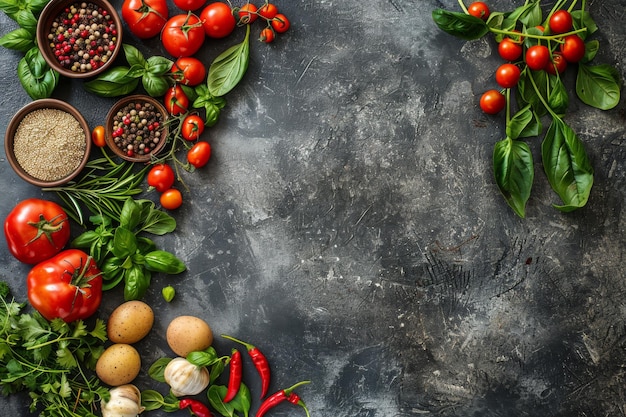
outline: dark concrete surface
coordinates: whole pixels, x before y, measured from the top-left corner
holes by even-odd
[[[517,218],[498,194],[490,167],[493,144],[505,135],[502,117],[486,117],[476,105],[481,92],[496,85],[492,76],[500,61],[493,40],[461,41],[439,31],[430,20],[433,8],[457,9],[456,0],[380,1],[285,0],[276,3],[292,21],[292,29],[269,46],[253,42],[250,67],[244,81],[229,96],[219,124],[206,133],[215,155],[207,168],[184,178],[190,188],[184,206],[175,213],[178,231],[157,242],[185,260],[190,270],[178,277],[156,277],[146,298],[158,314],[153,332],[138,345],[146,368],[158,357],[171,355],[163,339],[167,322],[180,313],[205,317],[217,334],[229,333],[259,345],[272,361],[272,391],[307,378],[313,383],[299,391],[315,417],[466,416],[626,416],[625,243],[625,100],[611,111],[592,110],[574,99],[566,120],[582,138],[595,170],[595,183],[587,207],[566,215],[550,207],[559,200],[550,190],[539,162],[526,219]],[[614,65],[626,77],[626,12],[623,0],[587,1],[599,28],[600,52],[596,60]],[[0,97],[0,126],[5,126],[16,110],[30,100],[16,82],[15,69],[19,55],[2,49],[0,59],[3,93]],[[65,81],[55,95],[77,105],[92,126],[100,124],[113,100],[95,98],[81,89],[79,81]],[[0,214],[4,217],[18,200],[42,194],[16,177],[4,157],[0,162],[3,191]],[[0,242],[0,274],[21,296],[28,267],[14,260]],[[22,397],[0,398],[1,416],[27,415]],[[115,292],[107,296],[99,314],[105,318],[123,299]],[[171,282],[179,293],[172,304],[164,303],[159,290]],[[236,37],[211,42],[204,52],[208,60]],[[141,43],[126,37],[146,54],[163,54],[158,42]],[[136,382],[141,389],[163,389],[143,373]],[[493,10],[511,10],[522,1],[491,1]],[[281,406],[272,416],[304,416],[303,411]],[[248,383],[258,392],[253,370],[246,368]],[[231,346],[218,338],[215,347],[225,352]],[[12,24],[2,16],[0,27],[6,33]],[[539,140],[529,141],[538,156]]]

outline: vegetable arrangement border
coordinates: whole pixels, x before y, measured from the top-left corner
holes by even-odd
[[[486,114],[497,114],[505,110],[506,137],[495,144],[493,152],[493,169],[496,183],[507,203],[519,217],[524,218],[534,179],[534,164],[532,152],[525,140],[541,136],[544,131],[543,117],[551,119],[542,139],[541,157],[548,183],[563,202],[552,206],[563,212],[570,212],[586,205],[593,185],[594,171],[582,141],[564,119],[569,105],[569,95],[561,75],[570,65],[577,68],[575,91],[580,101],[589,106],[602,110],[613,109],[620,101],[621,80],[618,71],[608,64],[591,64],[599,49],[600,42],[590,37],[599,29],[586,7],[586,0],[558,0],[545,16],[539,0],[526,0],[523,5],[509,12],[492,12],[485,2],[474,2],[468,8],[459,0],[462,12],[435,9],[431,16],[439,28],[450,35],[469,41],[493,35],[498,45],[498,53],[507,63],[501,65],[494,76],[502,90],[492,89],[484,93],[480,101],[480,107]]]

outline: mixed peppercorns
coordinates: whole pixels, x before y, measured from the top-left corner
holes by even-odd
[[[124,153],[130,157],[146,155],[156,148],[162,139],[163,115],[152,103],[139,101],[129,103],[123,107],[114,115],[113,119],[112,136],[115,143]]]
[[[97,69],[104,65],[111,57],[117,45],[118,30],[109,12],[101,7],[89,2],[76,3],[65,8],[61,14],[54,19],[48,37],[52,49],[60,65],[69,70],[79,73],[86,73]]]

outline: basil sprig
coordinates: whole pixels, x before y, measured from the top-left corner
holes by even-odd
[[[50,68],[37,47],[32,47],[18,63],[17,72],[20,83],[29,96],[34,100],[50,97],[57,85],[60,77],[58,72]]]

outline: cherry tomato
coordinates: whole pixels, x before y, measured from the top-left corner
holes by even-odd
[[[478,1],[480,2],[475,2],[471,4],[468,8],[468,13],[473,16],[486,21],[490,14],[490,10],[486,3]]]
[[[501,87],[506,88],[511,88],[518,84],[517,83],[520,77],[521,72],[519,68],[515,65],[510,63],[506,63],[501,65],[496,71],[495,77],[497,82]]]
[[[175,57],[192,56],[198,51],[204,42],[205,38],[205,33],[202,25],[202,21],[195,14],[189,13],[187,14],[181,14],[171,17],[166,23],[161,33],[161,40],[164,47],[169,54]]]
[[[105,130],[104,126],[100,125],[95,127],[92,131],[91,135],[92,141],[97,147],[103,147],[106,145],[105,136]]]
[[[200,135],[203,133],[205,126],[204,120],[199,116],[194,114],[188,116],[182,121],[181,132],[183,138],[189,141],[193,141],[199,139]]]
[[[480,106],[483,111],[488,114],[496,114],[503,110],[506,104],[506,99],[504,95],[500,92],[494,89],[485,92],[481,97],[480,102]]]
[[[197,168],[199,168],[207,164],[210,158],[211,154],[211,147],[209,143],[204,141],[199,141],[188,151],[187,155],[187,159],[190,164]]]
[[[286,16],[284,14],[278,13],[271,21],[271,25],[275,32],[278,33],[283,33],[287,31],[290,27],[290,23]]]
[[[140,39],[147,39],[157,36],[161,31],[168,19],[168,9],[166,0],[125,0],[122,6],[122,17],[131,32]]]
[[[39,263],[32,268],[27,276],[27,293],[30,304],[44,317],[49,320],[60,318],[68,323],[81,319],[87,319],[95,313],[100,305],[102,298],[102,274],[92,257],[79,249],[67,249],[49,259]]]
[[[24,263],[35,264],[50,258],[60,252],[70,239],[70,224],[67,214],[61,206],[51,201],[34,198],[29,198],[18,203],[5,218],[4,231],[9,251],[15,258]]]
[[[161,194],[160,201],[162,207],[168,210],[174,210],[178,208],[182,205],[182,195],[178,189],[170,188]]]
[[[274,18],[278,13],[278,9],[277,8],[274,4],[270,3],[266,3],[258,9],[258,15],[268,20],[270,20]]]
[[[567,67],[567,61],[561,53],[557,52],[552,54],[552,59],[548,64],[545,69],[550,74],[554,75],[563,73]]]
[[[174,80],[185,85],[192,86],[198,85],[204,81],[207,71],[206,67],[203,62],[196,58],[192,57],[182,57],[177,59],[173,65],[171,70]]]
[[[238,13],[239,19],[239,23],[244,24],[250,24],[254,22],[258,17],[257,12],[257,8],[254,4],[250,3],[246,3],[239,9]]]
[[[274,31],[270,28],[265,27],[261,32],[259,38],[259,40],[266,43],[270,43],[274,41],[275,35]]]
[[[585,44],[583,40],[578,35],[574,34],[573,35],[569,35],[564,38],[564,43],[560,45],[560,50],[566,60],[570,63],[575,63],[580,61],[585,55]]]
[[[202,11],[200,15],[206,35],[211,38],[222,38],[231,34],[236,26],[236,21],[230,6],[221,2],[213,2],[206,6]]]
[[[186,11],[193,11],[197,10],[201,8],[205,5],[206,1],[207,0],[173,0],[174,4],[180,9]]]
[[[167,89],[164,99],[164,104],[167,110],[171,115],[175,115],[182,114],[186,113],[189,106],[189,99],[180,85],[175,85]]]
[[[556,11],[549,19],[549,28],[553,34],[560,34],[565,33],[572,30],[573,26],[573,20],[571,14],[566,10],[561,9]]]
[[[498,44],[498,50],[499,54],[504,60],[511,61],[516,61],[521,57],[523,50],[522,46],[518,43],[509,38],[505,38]]]
[[[173,170],[168,164],[160,163],[162,164],[157,164],[152,167],[147,176],[147,181],[148,185],[155,188],[159,192],[163,192],[171,188],[175,181],[175,175]]]
[[[528,48],[526,52],[526,65],[533,70],[541,70],[545,68],[548,63],[550,59],[550,52],[546,46],[542,45],[535,45]]]

